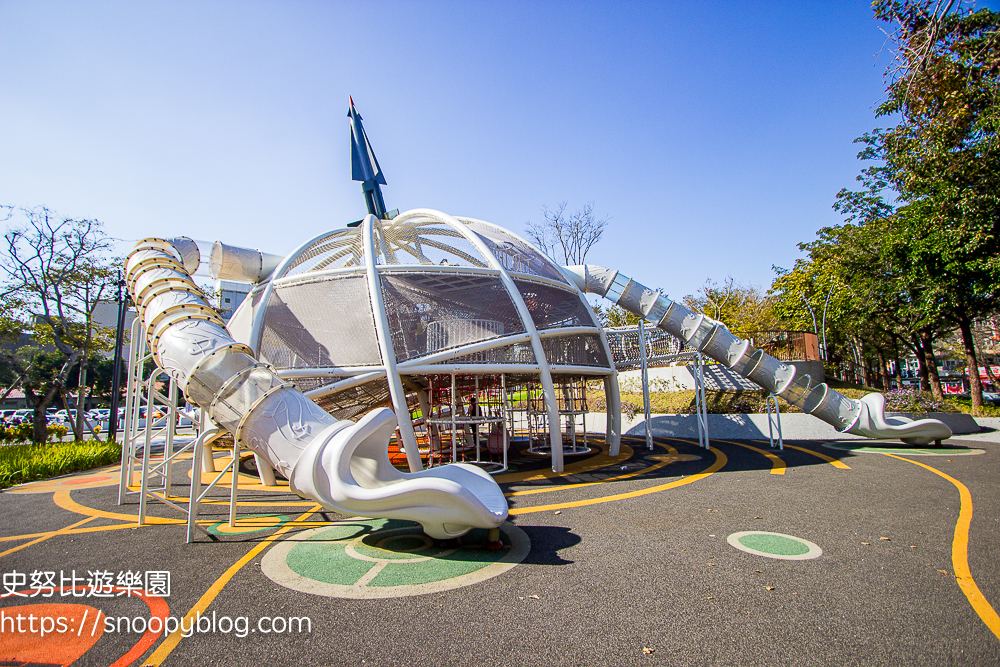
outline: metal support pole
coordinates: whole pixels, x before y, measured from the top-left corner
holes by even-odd
[[[146,413],[143,443],[143,452],[141,468],[140,489],[140,505],[138,519],[138,525],[145,525],[147,501],[149,469],[153,415],[152,387],[156,374],[155,370],[150,376],[146,386]]]
[[[236,510],[238,495],[238,483],[239,465],[240,459],[239,455],[240,451],[240,446],[234,436],[232,449],[231,474],[230,505],[229,510],[228,526],[235,529]]]
[[[776,395],[772,393],[766,399],[769,430],[770,447],[774,449],[774,431],[776,426],[778,437],[779,449],[783,451],[783,441],[780,416],[780,408]]]
[[[423,469],[406,399],[406,394],[396,367],[396,359],[391,330],[388,321],[376,265],[375,226],[378,222],[370,215],[364,219],[362,236],[364,245],[366,273],[370,303],[373,312],[375,328],[383,365],[385,369],[391,400],[396,414],[399,431],[410,472],[417,472]]]
[[[694,376],[696,388],[696,402],[697,420],[699,435],[699,446],[708,450],[710,446],[707,419],[707,410],[704,387],[703,360],[702,356],[700,352],[694,352]]]
[[[506,387],[505,374],[501,374],[501,414],[504,420],[501,422],[502,436],[503,458],[503,471],[506,471],[508,467],[508,451],[509,443],[506,423],[508,408],[508,403]]]
[[[136,396],[139,392],[141,377],[141,359],[144,353],[145,339],[141,334],[140,323],[137,317],[132,327],[132,334],[129,358],[127,369],[128,377],[126,388],[125,432],[123,439],[118,505],[124,504],[128,489],[132,482],[132,475],[134,467],[134,447],[136,424],[134,414],[135,410]]]
[[[169,490],[172,483],[171,472],[172,474],[172,461],[171,457],[174,450],[174,440],[176,435],[177,419],[177,414],[172,410],[169,409],[165,411],[165,416],[168,420],[167,427],[166,441],[164,445],[164,461],[163,472],[165,476],[165,495],[169,495]],[[171,378],[168,389],[168,400],[170,404],[169,408],[175,408],[178,396],[178,389],[176,381]]]
[[[456,421],[457,402],[456,397],[456,377],[454,373],[451,374],[451,390],[450,394],[451,400],[450,412],[451,422],[451,427],[452,463],[457,463],[457,444]]]
[[[201,494],[201,483],[203,456],[203,451],[207,446],[211,452],[211,442],[206,443],[209,433],[205,411],[200,411],[198,433],[192,454],[192,467],[190,493],[188,511],[186,537],[186,542],[191,543],[193,539],[193,533],[199,511],[199,502]]]
[[[645,422],[644,420],[646,445],[649,450],[653,450],[653,443],[650,422],[651,418],[647,354],[645,329],[644,320],[640,319],[638,326],[638,331],[640,347],[641,371],[641,376],[643,395]]]
[[[118,411],[121,380],[122,351],[127,307],[127,298],[125,290],[125,282],[119,269],[117,278],[118,296],[118,312],[116,338],[112,377],[112,388],[109,415],[109,425],[108,440],[113,443],[116,439],[118,430]]]

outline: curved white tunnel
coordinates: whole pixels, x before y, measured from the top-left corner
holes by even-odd
[[[271,367],[255,359],[251,348],[235,341],[190,277],[200,262],[196,243],[187,238],[139,240],[126,261],[126,280],[157,364],[182,386],[187,400],[207,411],[211,420],[231,432],[238,443],[251,449],[288,479],[294,491],[328,508],[351,514],[419,521],[428,535],[442,539],[458,536],[473,528],[496,528],[509,514],[504,494],[490,476],[471,465],[460,464],[407,474],[395,470],[388,461],[387,444],[397,422],[389,409],[374,410],[358,423],[335,419],[275,373]]]
[[[910,420],[905,418],[884,416],[884,397],[879,393],[870,394],[856,402],[822,383],[817,383],[807,374],[798,374],[796,367],[782,362],[732,334],[725,325],[700,313],[696,313],[614,270],[594,265],[565,267],[567,276],[574,280],[581,291],[600,295],[683,341],[688,348],[697,350],[810,414],[832,425],[839,431],[872,438],[897,438],[913,444],[925,444],[951,437],[952,431],[948,426],[935,419]]]

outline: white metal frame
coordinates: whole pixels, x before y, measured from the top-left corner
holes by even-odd
[[[400,375],[525,373],[537,376],[546,398],[550,442],[562,442],[562,427],[552,377],[553,373],[604,377],[608,406],[609,454],[618,454],[620,427],[620,403],[611,348],[602,328],[598,326],[567,327],[538,330],[513,278],[566,289],[568,299],[575,294],[593,316],[591,306],[573,280],[560,281],[540,276],[518,273],[512,275],[468,224],[486,225],[513,237],[551,261],[533,245],[507,230],[484,221],[453,217],[431,209],[413,209],[385,223],[367,215],[358,231],[361,235],[359,266],[320,268],[290,276],[281,275],[317,242],[331,236],[330,232],[319,234],[300,246],[277,267],[261,295],[253,320],[249,344],[258,350],[268,300],[276,287],[348,275],[365,275],[382,363],[378,365],[331,368],[300,368],[277,371],[281,378],[330,378],[330,384],[305,392],[311,400],[328,396],[384,375],[388,382],[390,397],[400,425],[400,438],[411,471],[422,468],[412,423],[408,423],[409,412]],[[410,274],[419,272],[491,275],[499,279],[511,299],[523,327],[523,333],[501,336],[397,362],[381,291],[381,274]],[[445,226],[476,248],[486,266],[474,267],[427,264],[399,265],[376,262],[380,251],[391,261],[392,255],[381,232],[384,227],[412,222],[416,225],[414,237],[419,237],[421,222]],[[545,355],[541,339],[585,333],[599,337],[608,361],[608,367],[552,366]],[[536,360],[534,364],[448,364],[454,358],[516,343],[529,343]],[[552,469],[560,473],[564,468],[561,447],[552,447]],[[445,251],[447,244],[435,238],[433,246]],[[564,270],[552,262],[552,266],[562,274]]]
[[[692,356],[693,366],[693,375],[695,379],[697,420],[699,436],[699,446],[705,448],[706,450],[710,448],[708,425],[707,410],[704,385],[704,359],[701,352],[694,352]]]
[[[777,395],[771,392],[766,399],[766,404],[768,420],[770,447],[774,449],[775,445],[774,433],[776,428],[778,438],[778,448],[783,451],[783,439],[782,435],[780,407]]]
[[[651,429],[651,407],[650,403],[648,369],[652,365],[661,366],[680,361],[688,361],[695,385],[696,420],[699,437],[699,446],[706,449],[710,448],[706,398],[704,386],[704,357],[699,351],[681,352],[677,354],[662,355],[650,357],[646,332],[646,322],[641,319],[636,328],[626,327],[618,327],[613,330],[625,334],[638,330],[639,339],[641,379],[644,406],[646,444],[649,449],[653,449]],[[624,365],[635,364],[634,360],[619,361]]]
[[[645,326],[644,319],[640,319],[638,326],[638,331],[640,347],[641,372],[645,420],[644,421],[645,438],[648,450],[654,450],[653,441],[650,420],[651,422],[651,412],[648,371]]]
[[[137,525],[146,525],[149,501],[160,502],[186,515],[186,542],[193,542],[196,529],[209,536],[208,531],[198,523],[200,504],[228,471],[232,473],[228,521],[230,527],[235,527],[238,492],[240,449],[234,438],[232,458],[221,471],[216,471],[212,451],[212,441],[225,434],[223,430],[209,423],[204,410],[199,410],[198,421],[192,420],[195,433],[191,440],[182,445],[176,439],[176,424],[179,417],[192,418],[174,406],[180,393],[177,380],[169,379],[167,396],[152,386],[163,373],[161,368],[155,366],[148,377],[144,377],[144,367],[154,356],[149,352],[145,334],[141,329],[141,322],[138,317],[132,325],[130,350],[127,369],[126,409],[119,484],[118,505],[125,504],[130,496],[139,495],[139,509]],[[189,452],[192,456],[192,470],[189,497],[179,499],[170,492],[173,465],[181,455]],[[272,469],[258,458],[257,463],[263,485],[275,485]],[[155,461],[151,456],[154,440],[164,436],[163,458]],[[201,481],[202,471],[218,472],[217,476],[203,488]],[[141,408],[147,408],[145,421],[140,418]],[[164,414],[156,420],[152,416],[157,409]],[[131,488],[137,480],[139,485],[138,491]]]

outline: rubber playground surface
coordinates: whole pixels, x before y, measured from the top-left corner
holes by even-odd
[[[211,535],[186,545],[182,514],[162,502],[149,504],[147,525],[137,527],[138,497],[117,505],[117,466],[17,487],[0,493],[0,665],[724,665],[1000,665],[1000,487],[1000,439],[952,439],[942,448],[913,449],[896,442],[788,442],[781,452],[762,442],[713,440],[710,450],[699,449],[696,441],[661,438],[650,452],[641,439],[624,438],[621,456],[610,458],[600,440],[589,455],[567,458],[566,474],[554,476],[543,459],[517,453],[508,472],[497,477],[512,508],[499,551],[484,550],[485,531],[473,531],[457,543],[434,542],[409,522],[337,516],[289,492],[286,483],[264,488],[254,474],[252,457],[241,461],[239,519],[228,526],[229,475],[225,475],[201,513],[202,524]],[[190,466],[174,466],[172,494],[185,496]]]

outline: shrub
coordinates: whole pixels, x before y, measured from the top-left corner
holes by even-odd
[[[17,484],[115,463],[121,459],[121,444],[97,441],[78,441],[69,443],[14,445],[0,447],[0,489]]]
[[[914,388],[892,389],[885,393],[886,403],[886,411],[899,412],[925,413],[932,412],[949,412],[953,410],[942,402],[936,400],[929,394]]]
[[[12,426],[0,427],[0,444],[29,442],[33,434],[33,426],[30,422]],[[65,436],[68,431],[68,427],[63,425],[48,425],[46,429],[49,441],[59,441]]]
[[[621,413],[629,420],[633,419],[635,415],[643,411],[642,407],[627,399],[622,398],[621,401]],[[607,403],[603,396],[593,400],[592,405],[594,411],[603,412],[607,411]]]

